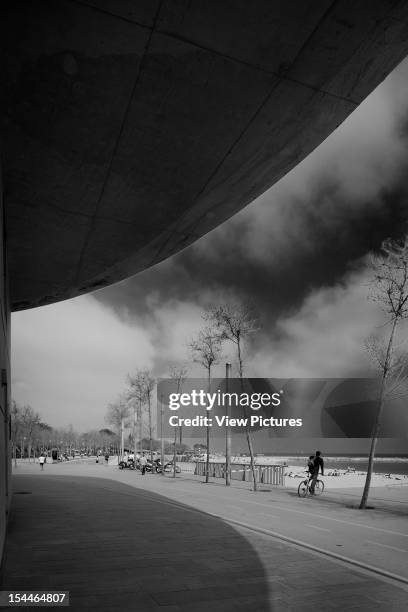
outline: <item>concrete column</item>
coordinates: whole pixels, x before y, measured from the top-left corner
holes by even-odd
[[[0,561],[2,565],[4,546],[10,501],[11,501],[11,459],[10,452],[11,444],[10,437],[11,433],[10,418],[10,306],[8,287],[7,262],[5,238],[5,229],[2,181],[0,175]]]

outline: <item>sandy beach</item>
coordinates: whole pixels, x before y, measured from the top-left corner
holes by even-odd
[[[323,478],[326,486],[332,488],[360,488],[364,487],[366,476],[366,471],[356,469],[355,471],[351,470],[341,469],[327,468]],[[276,457],[256,457],[256,465],[281,465],[288,464],[285,469],[285,486],[292,488],[297,488],[300,480],[305,477],[306,461],[304,467],[290,463],[291,458],[278,456]],[[387,474],[376,473],[375,468],[371,481],[371,487],[398,486],[408,486],[408,476],[404,474],[391,473]],[[235,463],[250,464],[250,457],[232,457],[231,462]],[[217,458],[217,460],[226,460],[223,458]]]
[[[366,472],[362,471],[348,472],[345,470],[336,470],[337,475],[334,475],[335,471],[329,468],[325,473],[323,477],[318,476],[324,480],[325,486],[332,488],[343,488],[364,487],[366,476]],[[374,472],[371,481],[371,487],[398,486],[408,486],[408,478],[406,475],[394,474],[379,474]],[[285,486],[297,488],[300,480],[305,477],[305,472],[301,467],[290,465],[285,469]]]

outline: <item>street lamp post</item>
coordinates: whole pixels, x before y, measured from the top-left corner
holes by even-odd
[[[122,416],[121,423],[121,431],[120,450],[120,458],[121,462],[123,460],[124,450],[124,419]]]
[[[136,465],[137,444],[136,434],[137,418],[137,413],[136,404],[135,400],[133,404],[134,410],[133,430],[134,444],[134,465]]]
[[[140,439],[139,447],[139,451],[141,454],[143,450],[142,439],[143,430],[142,425],[142,399],[140,395],[139,397],[139,441]]]
[[[161,394],[160,397],[160,413],[161,441],[161,457],[162,469],[161,473],[163,477],[165,475],[164,470],[164,449],[163,428],[163,394]]]

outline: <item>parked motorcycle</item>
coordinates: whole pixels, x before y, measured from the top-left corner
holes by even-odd
[[[163,466],[160,457],[152,462],[148,458],[146,465],[146,472],[151,473],[152,471],[159,474],[163,472]],[[164,472],[169,473],[173,472],[173,462],[171,461],[164,464]],[[176,473],[181,473],[181,468],[176,464]],[[135,468],[140,470],[140,465],[138,461]]]
[[[169,473],[173,472],[173,462],[171,461],[164,464],[164,469],[161,463],[161,462],[156,466],[156,470],[158,473],[162,473],[163,469],[165,473]],[[176,467],[176,473],[181,473],[181,469],[177,464]]]
[[[161,463],[160,459],[157,459],[153,461],[153,465],[152,462],[149,460],[147,460],[146,469],[147,472],[160,473],[161,471]]]
[[[133,459],[129,459],[126,461],[123,460],[119,462],[119,469],[126,469],[126,468],[134,470],[135,468],[135,463]]]
[[[169,461],[171,462],[166,463],[164,467],[164,471],[167,472],[173,472],[174,468],[173,465],[174,467],[173,461]],[[175,471],[177,474],[181,473],[181,468],[177,465],[176,464]]]

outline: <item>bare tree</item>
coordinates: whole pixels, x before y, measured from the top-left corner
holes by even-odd
[[[105,453],[110,452],[110,450],[114,443],[116,436],[115,432],[107,428],[104,428],[98,431],[101,436],[102,447],[104,452]]]
[[[17,465],[17,440],[19,435],[22,428],[21,409],[19,405],[12,399],[10,411],[11,425],[12,454],[13,453],[15,468]]]
[[[241,393],[244,389],[243,377],[244,369],[243,346],[248,337],[258,329],[257,325],[250,306],[239,302],[233,303],[210,307],[205,314],[205,318],[213,323],[219,331],[221,339],[229,340],[236,345],[238,365],[238,371],[241,387]],[[257,484],[254,457],[251,434],[249,424],[245,428],[248,447],[250,455],[250,462],[253,481],[254,491],[257,491]],[[244,419],[248,419],[247,415],[246,406],[243,406]]]
[[[79,434],[74,431],[72,424],[67,427],[69,428],[64,429],[62,435],[62,439],[64,442],[66,449],[66,451],[71,458],[72,455],[72,450],[78,446],[78,442]]]
[[[144,402],[146,404],[148,413],[149,450],[151,462],[153,463],[153,451],[152,444],[153,434],[152,411],[152,406],[153,392],[156,382],[150,371],[146,369],[144,370],[138,370],[134,376],[128,375],[128,379],[130,386],[130,394],[133,393],[135,398],[137,398],[140,403],[140,410]]]
[[[199,332],[197,338],[192,340],[189,344],[190,350],[194,361],[200,364],[206,370],[207,374],[208,393],[211,393],[211,383],[212,367],[220,362],[222,351],[222,337],[212,326],[208,326]],[[209,468],[210,446],[210,425],[206,426],[206,442],[207,446],[206,463],[206,478],[205,482],[209,483]]]
[[[169,369],[169,375],[172,380],[176,383],[177,389],[177,393],[181,393],[182,387],[187,375],[187,367],[172,364]],[[176,467],[177,445],[177,429],[175,426],[174,431],[174,437],[173,460],[173,478],[176,478]],[[182,443],[182,428],[180,425],[180,446]],[[163,475],[165,470],[162,470]]]
[[[142,416],[143,410],[143,406],[146,400],[144,371],[138,369],[137,372],[133,375],[128,374],[127,379],[129,387],[127,393],[128,398],[133,404],[134,413],[133,424],[133,432],[134,450],[135,458],[137,451],[137,439],[136,430],[138,424],[139,434],[139,443],[142,444],[143,430]],[[143,450],[141,446],[139,450]]]
[[[53,428],[49,425],[47,423],[41,422],[38,427],[38,430],[36,436],[36,441],[37,447],[40,452],[46,452],[46,449],[50,450],[50,446],[52,441],[53,432]]]
[[[25,406],[23,413],[23,421],[25,425],[27,434],[28,446],[28,460],[30,461],[31,457],[31,453],[33,444],[33,439],[36,433],[41,422],[41,418],[39,414],[32,409],[31,406]]]
[[[171,379],[175,380],[179,383],[178,386],[178,392],[181,392],[182,385],[185,380],[187,376],[188,370],[185,365],[172,364],[169,368],[169,375]],[[178,426],[179,432],[179,443],[181,446],[183,442],[182,437],[182,425]]]
[[[373,469],[376,445],[381,431],[381,421],[386,399],[397,392],[406,378],[407,366],[407,357],[403,354],[399,354],[396,344],[397,327],[403,320],[408,318],[408,238],[401,242],[387,240],[382,246],[382,253],[372,259],[373,277],[371,283],[370,299],[379,305],[386,317],[385,326],[387,332],[385,341],[377,338],[370,338],[366,345],[371,356],[379,369],[381,378],[377,412],[373,428],[366,480],[359,508],[366,509]]]
[[[28,405],[22,406],[18,405],[15,401],[12,401],[10,410],[11,424],[12,453],[16,465],[17,451],[18,445],[20,449],[20,456],[24,456],[24,451],[26,444],[29,458],[39,450],[40,441],[44,436],[49,440],[52,428],[41,421],[41,416]]]
[[[104,437],[102,433],[96,429],[92,429],[88,431],[81,433],[79,436],[80,447],[89,455],[90,454],[97,455],[98,451],[101,451],[104,445]],[[57,430],[57,437],[63,447],[66,442],[64,436],[65,430]]]
[[[152,407],[153,391],[155,387],[156,383],[150,372],[147,369],[144,373],[145,393],[147,403],[148,415],[149,439],[149,446],[150,458],[152,465],[152,474],[153,472],[153,447],[152,443],[153,439],[152,414]]]
[[[40,424],[41,420],[40,415],[34,411],[32,407],[26,404],[21,410],[21,423],[24,435],[27,440],[28,459],[30,462],[33,443],[33,438]]]
[[[123,456],[123,445],[125,422],[129,415],[129,406],[127,400],[123,395],[117,401],[108,405],[107,411],[105,419],[107,423],[115,427],[119,434],[121,442],[120,449],[120,455]]]

